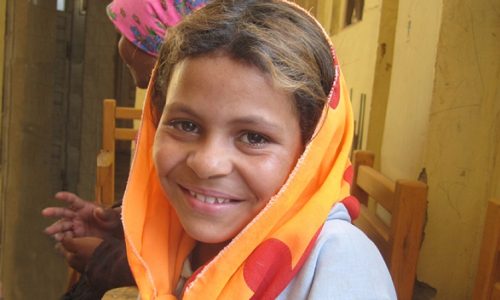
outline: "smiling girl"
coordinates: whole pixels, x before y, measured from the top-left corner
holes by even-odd
[[[388,270],[375,246],[351,224],[351,215],[356,215],[356,201],[348,195],[352,171],[348,158],[352,136],[352,120],[349,101],[334,51],[326,34],[309,14],[292,3],[276,0],[215,0],[170,31],[163,47],[149,89],[136,152],[123,204],[123,220],[129,262],[143,299],[396,299]]]

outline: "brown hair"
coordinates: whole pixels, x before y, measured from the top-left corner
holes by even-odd
[[[177,63],[186,58],[222,51],[231,57],[256,66],[263,72],[270,75],[275,85],[293,94],[301,128],[302,140],[304,144],[310,140],[325,104],[333,82],[335,73],[331,48],[321,29],[314,20],[302,10],[286,2],[277,0],[214,0],[205,7],[186,18],[176,27],[169,29],[165,43],[160,52],[155,84],[155,99],[152,103],[153,114],[157,122],[165,104],[167,90],[173,69]]]

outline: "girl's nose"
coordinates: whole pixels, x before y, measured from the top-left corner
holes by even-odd
[[[207,142],[197,144],[188,156],[187,161],[187,165],[196,173],[199,178],[205,179],[214,178],[227,175],[231,172],[233,168],[228,148],[222,144],[214,141],[214,142],[207,141]]]

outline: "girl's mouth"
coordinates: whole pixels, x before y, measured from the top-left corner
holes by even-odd
[[[189,194],[199,201],[204,203],[211,204],[226,204],[234,201],[236,201],[231,199],[218,197],[209,196],[197,193],[190,190],[188,190]]]

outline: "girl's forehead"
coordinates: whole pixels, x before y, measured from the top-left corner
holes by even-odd
[[[166,106],[176,103],[195,104],[199,107],[221,106],[219,112],[229,112],[225,108],[232,108],[240,114],[251,111],[265,114],[270,110],[272,115],[278,111],[295,112],[293,106],[292,95],[281,88],[275,86],[268,75],[255,66],[234,59],[227,55],[219,56],[202,56],[189,58],[178,63],[173,70],[166,96]]]
[[[179,85],[179,81],[188,82],[195,88],[200,84],[202,79],[210,79],[210,81],[219,81],[218,88],[226,88],[231,87],[239,89],[246,89],[256,87],[260,85],[267,86],[276,91],[280,91],[284,90],[275,84],[271,76],[263,71],[255,65],[245,60],[236,58],[223,52],[216,52],[197,56],[193,56],[185,58],[180,61],[173,66],[170,78],[170,84],[174,83]]]
[[[264,81],[275,90],[279,90],[292,96],[293,92],[285,88],[283,84],[271,76],[269,72],[265,70],[256,63],[251,62],[250,60],[235,56],[223,49],[219,49],[211,52],[186,57],[180,60],[176,63],[172,65],[169,78],[168,77],[167,88],[170,84],[175,76],[179,76],[179,70],[185,68],[186,63],[195,61],[197,62],[202,61],[206,64],[218,65],[223,64],[229,64],[233,66],[237,66],[239,71],[244,70],[253,73],[253,75],[258,75],[259,81],[263,80]],[[228,69],[224,72],[212,74],[215,76],[229,73],[230,77],[236,76],[243,83],[255,83],[249,79],[249,77],[242,76],[238,77],[238,74],[232,73]],[[190,65],[190,69],[195,69],[198,68]],[[197,71],[193,72],[197,74]],[[251,77],[255,79],[255,76]],[[221,81],[222,84],[225,81]]]

